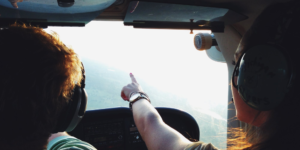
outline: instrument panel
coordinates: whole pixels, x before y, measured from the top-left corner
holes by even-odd
[[[91,144],[99,150],[147,150],[145,143],[140,135],[134,122],[132,113],[130,109],[123,107],[118,108],[103,109],[87,111],[83,119],[72,132],[69,132],[69,134],[77,138],[87,142]],[[183,111],[177,109],[169,108],[156,108],[165,123],[179,132],[187,138],[191,140],[199,140],[200,131],[197,123],[193,117],[187,113]]]

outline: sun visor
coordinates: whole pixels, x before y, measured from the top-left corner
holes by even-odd
[[[199,30],[210,30],[213,32],[224,32],[224,26],[238,22],[248,18],[247,16],[237,13],[229,9],[225,8],[206,7],[202,6],[186,5],[165,3],[161,3],[140,1],[132,1],[129,5],[127,11],[124,21],[124,25],[131,25],[136,28],[169,29],[176,29]]]
[[[41,27],[47,27],[48,25],[55,26],[83,26],[95,18],[104,10],[113,4],[116,0],[0,0],[0,27],[4,27],[18,20],[24,23],[29,23],[33,25],[38,25]]]

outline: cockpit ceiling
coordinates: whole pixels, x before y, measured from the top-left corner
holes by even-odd
[[[110,6],[116,1],[114,0],[87,0],[83,1],[77,0],[73,1],[55,0],[42,0],[44,1],[35,0],[17,1],[17,2],[9,0],[0,0],[0,26],[3,27],[7,26],[7,24],[15,22],[16,20],[20,21],[24,23],[29,23],[32,25],[38,25],[41,27],[53,26],[57,25],[68,26],[83,26],[92,20],[96,17],[103,11]]]

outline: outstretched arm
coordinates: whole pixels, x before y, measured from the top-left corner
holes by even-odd
[[[133,115],[137,128],[146,144],[148,149],[153,150],[183,150],[187,145],[191,143],[191,142],[178,132],[164,123],[161,117],[155,108],[145,99],[142,99],[135,102],[132,106]],[[132,74],[130,74],[131,80],[132,78],[132,83],[126,86],[122,89],[121,96],[124,100],[128,100],[131,92],[143,92],[142,89]]]

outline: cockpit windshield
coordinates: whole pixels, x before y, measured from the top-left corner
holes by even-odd
[[[68,46],[72,47],[78,54],[84,65],[86,72],[86,88],[88,95],[88,110],[118,107],[128,107],[128,102],[121,99],[120,94],[122,87],[130,83],[129,73],[133,73],[144,90],[149,96],[154,107],[169,107],[183,110],[192,115],[198,123],[200,130],[200,140],[204,142],[210,142],[220,148],[226,148],[227,130],[227,105],[228,83],[227,68],[226,64],[213,61],[209,59],[205,52],[198,51],[194,48],[193,41],[194,36],[187,31],[179,30],[158,30],[136,29],[123,25],[123,22],[114,22],[92,21],[84,27],[48,27],[47,32],[53,31],[57,33],[62,41]]]

